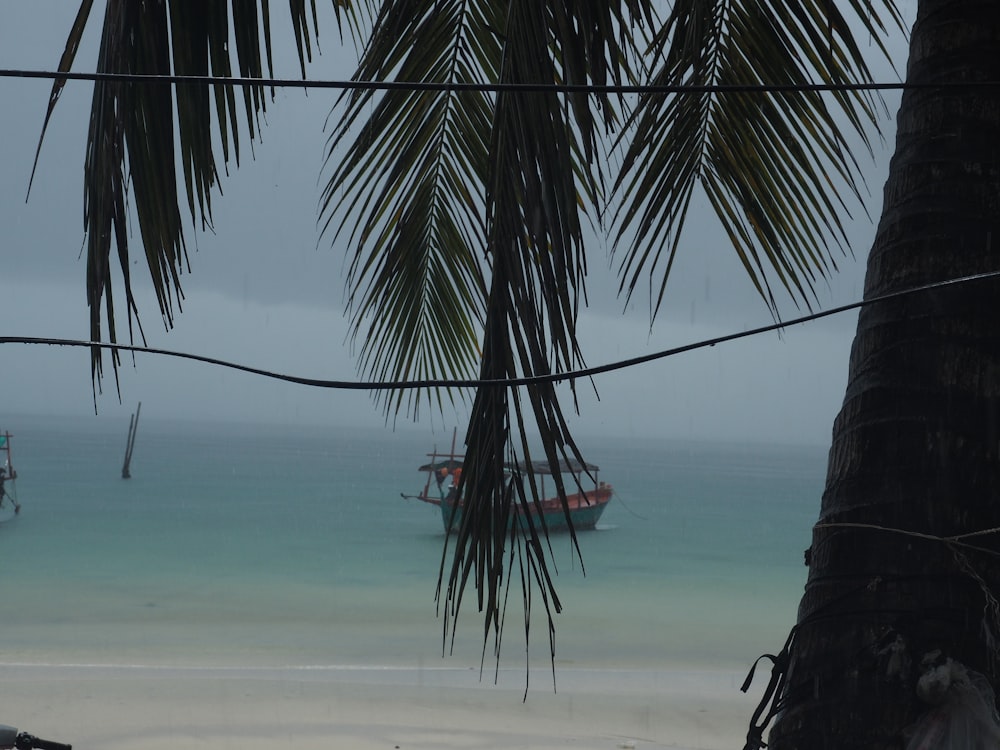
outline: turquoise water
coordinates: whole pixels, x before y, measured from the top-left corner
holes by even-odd
[[[142,420],[129,481],[119,478],[128,423],[21,417],[2,425],[13,433],[21,516],[0,527],[0,601],[4,602],[0,663],[257,666],[479,667],[482,629],[471,597],[463,611],[453,654],[442,657],[442,622],[436,615],[434,593],[444,537],[438,509],[399,497],[423,486],[417,470],[436,438],[380,432],[343,434],[334,430],[188,425]],[[617,491],[597,530],[580,535],[585,577],[565,535],[552,541],[563,613],[555,618],[557,664],[637,669],[671,665],[741,666],[780,646],[793,620],[806,573],[801,556],[818,509],[826,456],[823,448],[582,439],[585,453]],[[518,598],[507,618],[502,666],[524,666],[525,652]],[[530,658],[547,667],[548,649],[543,619],[536,612]]]

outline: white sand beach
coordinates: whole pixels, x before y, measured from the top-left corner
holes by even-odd
[[[601,670],[558,670],[558,690],[553,693],[550,672],[533,673],[527,700],[523,701],[524,673],[513,669],[500,675],[499,685],[492,684],[492,673],[480,679],[478,671],[441,668],[406,670],[372,668],[264,669],[4,665],[0,672],[3,706],[0,721],[47,739],[72,743],[76,750],[162,750],[200,746],[222,750],[253,750],[287,745],[300,750],[343,748],[362,750],[462,750],[666,748],[690,750],[727,750],[742,746],[748,720],[763,688],[764,674],[747,696],[738,690],[744,675],[735,672],[686,670],[648,672]]]

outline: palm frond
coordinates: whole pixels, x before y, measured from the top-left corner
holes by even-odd
[[[191,224],[211,227],[211,195],[218,186],[218,163],[240,162],[240,122],[254,140],[266,102],[263,86],[243,86],[243,112],[239,114],[234,88],[226,85],[186,84],[176,86],[119,80],[102,80],[95,82],[86,154],[84,227],[87,250],[87,282],[91,340],[100,341],[105,322],[110,342],[118,341],[111,271],[111,251],[114,246],[123,276],[130,340],[139,315],[132,292],[129,210],[131,205],[164,325],[169,329],[184,297],[179,278],[188,268],[177,168],[179,161]],[[242,77],[260,78],[271,69],[269,2],[176,0],[153,4],[108,0],[96,68],[99,73],[158,75],[231,75],[234,56]],[[310,55],[309,19],[316,34],[316,1],[290,3],[302,61]],[[58,71],[70,72],[91,13],[92,0],[84,0],[72,26]],[[52,87],[38,150],[65,81],[57,80]],[[95,386],[99,386],[103,368],[99,347],[91,354]],[[344,0],[333,0],[339,19]]]
[[[487,172],[493,99],[487,92],[444,93],[414,90],[389,90],[376,102],[371,90],[356,90],[345,98],[345,113],[330,138],[326,163],[335,164],[321,200],[323,231],[352,245],[347,277],[354,342],[360,341],[359,368],[373,378],[391,380],[470,377],[478,361],[486,293],[485,219],[482,186]],[[383,5],[354,78],[360,80],[396,79],[415,82],[464,83],[496,79],[502,48],[496,35],[498,6],[455,1],[400,0]],[[401,391],[384,395],[387,412],[407,407],[416,413],[420,402],[420,391]],[[436,394],[439,400],[452,397],[442,391]]]
[[[348,283],[354,341],[361,341],[360,366],[369,376],[390,379],[467,376],[474,367],[485,381],[564,371],[583,363],[575,332],[577,316],[585,294],[586,257],[583,231],[588,209],[601,210],[605,178],[599,151],[602,132],[618,126],[620,103],[609,96],[563,96],[550,92],[430,92],[417,89],[351,93],[329,143],[327,161],[333,168],[321,202],[323,231],[349,243]],[[654,25],[651,4],[634,0],[624,5],[470,0],[391,0],[380,7],[355,78],[423,83],[582,83],[633,82],[636,24]],[[438,594],[446,612],[446,634],[470,584],[475,587],[487,630],[500,638],[508,556],[518,547],[528,590],[536,583],[547,609],[559,607],[543,552],[546,529],[510,525],[514,504],[537,501],[537,485],[528,474],[509,484],[504,464],[529,454],[527,435],[532,426],[540,433],[543,454],[552,462],[577,453],[553,385],[534,386],[518,392],[501,384],[480,386],[472,403],[461,492],[468,500],[450,566],[443,557]],[[387,397],[386,410],[418,409],[420,394]]]
[[[492,273],[480,378],[490,381],[564,371],[584,364],[576,333],[577,316],[585,291],[586,260],[583,206],[601,205],[603,169],[595,160],[601,123],[610,128],[618,114],[610,99],[602,98],[598,116],[591,103],[574,98],[568,104],[554,91],[526,92],[504,90],[497,94],[493,117],[487,192],[488,247]],[[545,383],[514,390],[500,384],[480,386],[473,404],[461,490],[466,499],[450,567],[443,560],[439,588],[445,611],[445,633],[461,606],[469,583],[474,584],[485,620],[485,635],[493,634],[498,657],[503,624],[515,550],[519,555],[526,626],[531,614],[532,591],[539,591],[552,638],[554,613],[560,609],[544,544],[549,532],[543,525],[516,523],[517,507],[539,502],[539,489],[530,471],[505,481],[504,464],[532,460],[528,434],[537,430],[545,459],[553,466],[567,457],[581,458],[553,384]],[[500,82],[520,84],[606,80],[609,56],[616,61],[615,75],[622,75],[624,54],[607,31],[620,28],[613,23],[602,25],[587,15],[593,7],[514,0],[506,7]],[[565,487],[556,488],[565,502]]]
[[[683,235],[687,209],[699,189],[707,197],[758,292],[777,315],[775,283],[798,304],[812,305],[818,280],[835,270],[838,256],[847,250],[843,216],[849,215],[842,192],[861,198],[864,185],[846,133],[853,132],[869,152],[868,128],[876,128],[884,106],[876,93],[849,88],[829,93],[792,90],[814,82],[841,84],[872,82],[871,73],[839,4],[816,0],[806,2],[747,0],[708,2],[685,0],[677,2],[656,36],[651,50],[660,63],[651,83],[659,85],[770,85],[784,90],[768,92],[708,92],[643,95],[631,121],[631,138],[616,189],[622,200],[616,215],[621,290],[628,296],[647,273],[660,279],[653,314],[662,303],[666,282]],[[871,4],[853,0],[846,6],[883,55],[888,53],[882,42],[888,22],[902,29],[902,22],[891,0],[884,2],[885,20]]]

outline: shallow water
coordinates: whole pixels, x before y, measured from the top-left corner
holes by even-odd
[[[0,599],[6,602],[0,662],[39,664],[134,664],[164,666],[364,666],[479,668],[482,626],[471,597],[462,613],[453,655],[443,659],[442,621],[436,616],[434,596],[444,537],[438,509],[399,497],[419,490],[424,478],[416,471],[434,442],[410,435],[177,424],[143,419],[128,481],[119,478],[127,426],[105,421],[23,417],[3,426],[14,433],[21,517],[0,527],[4,558],[0,572]],[[580,534],[585,577],[565,535],[553,539],[563,613],[556,617],[556,662],[567,667],[653,668],[681,664],[717,666],[748,665],[758,654],[779,648],[793,622],[806,571],[801,561],[818,508],[826,457],[821,448],[583,439],[582,448],[617,491],[597,530]],[[505,631],[502,666],[512,668],[526,663],[519,594],[515,594]],[[540,603],[536,597],[530,658],[546,665],[548,646]]]

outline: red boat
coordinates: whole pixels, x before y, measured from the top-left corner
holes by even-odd
[[[569,494],[566,499],[569,517],[575,530],[594,529],[613,495],[613,486],[597,479],[599,468],[593,464],[571,460],[561,462],[558,470],[564,477],[564,485],[567,490],[593,484],[593,488]],[[456,495],[464,457],[454,453],[454,437],[452,451],[444,454],[430,453],[431,462],[418,468],[427,474],[425,486],[419,495],[403,497],[412,498],[440,507],[444,528],[457,529],[462,520],[463,502]],[[557,495],[546,496],[546,477],[554,474],[548,462],[532,462],[531,472],[540,479],[540,491],[543,498],[539,503],[529,503],[529,511],[536,520],[540,515],[549,531],[568,530],[567,513]],[[522,516],[525,511],[518,505],[515,512]]]

